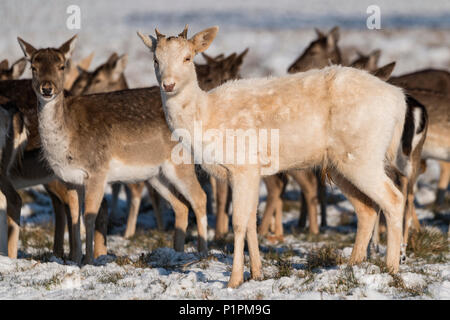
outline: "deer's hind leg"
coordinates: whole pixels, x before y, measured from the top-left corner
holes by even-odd
[[[353,185],[345,178],[341,175],[336,173],[332,173],[333,182],[337,185],[354,207],[358,219],[357,232],[355,242],[349,263],[352,264],[358,264],[365,260],[367,256],[367,249],[377,218],[377,208],[375,203]]]
[[[217,240],[221,239],[225,237],[229,230],[229,216],[228,212],[229,208],[229,205],[231,201],[231,194],[229,186],[227,181],[215,178],[211,178],[216,181],[216,220],[215,239]]]
[[[317,191],[317,180],[315,175],[312,170],[292,170],[288,172],[296,181],[300,185],[301,189],[306,201],[308,217],[309,219],[309,232],[312,234],[318,234],[319,232],[317,213],[318,198]]]
[[[259,227],[258,232],[261,236],[266,236],[269,231],[269,226],[275,213],[276,224],[275,228],[277,232],[276,231],[275,237],[283,237],[282,225],[281,228],[277,225],[279,217],[277,216],[278,212],[277,212],[282,206],[281,194],[283,190],[283,181],[276,175],[272,175],[264,178],[263,180],[266,186],[267,192],[267,198],[266,205],[261,223]]]
[[[132,237],[135,233],[137,221],[137,218],[139,213],[139,209],[142,197],[142,193],[144,186],[144,181],[139,183],[131,183],[127,184],[131,194],[131,199],[130,204],[127,221],[126,229],[124,234],[124,238],[128,238]]]
[[[6,198],[0,190],[0,255],[8,256],[8,227],[7,216],[6,207],[7,205]]]
[[[386,263],[389,270],[394,273],[398,271],[400,259],[400,251],[402,239],[402,230],[405,201],[405,196],[388,176],[385,170],[383,161],[376,162],[375,157],[362,159],[364,161],[352,161],[352,165],[341,165],[338,170],[346,179],[382,209],[386,219],[387,227],[387,248]],[[366,246],[363,251],[367,250],[368,240],[363,242]],[[354,261],[359,261],[360,254],[356,255]],[[373,224],[376,218],[373,218],[372,228],[373,231]],[[366,235],[365,238],[371,236]]]
[[[207,245],[207,227],[206,204],[207,199],[206,195],[198,181],[194,166],[185,164],[175,165],[171,163],[168,163],[163,166],[162,171],[165,177],[190,204],[196,217],[198,236],[198,251],[206,255],[208,250]]]
[[[8,256],[11,258],[17,258],[20,227],[20,216],[22,201],[20,196],[7,178],[0,178],[0,189],[6,198],[6,211],[7,215],[8,235]]]
[[[164,229],[164,221],[162,213],[160,209],[160,200],[159,196],[152,186],[146,180],[145,184],[148,191],[148,193],[155,217],[158,231],[163,231]]]
[[[443,205],[445,199],[445,195],[450,181],[450,162],[443,161],[439,161],[441,171],[440,174],[438,185],[438,189],[436,199],[436,205],[440,206]]]

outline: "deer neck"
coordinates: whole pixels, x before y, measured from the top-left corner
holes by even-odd
[[[164,111],[169,128],[172,132],[177,129],[181,129],[188,130],[192,135],[195,122],[202,122],[204,126],[208,123],[209,115],[207,93],[200,89],[197,82],[196,78],[190,82],[178,92],[174,95],[169,95],[161,89],[161,92]]]
[[[69,152],[70,140],[71,135],[69,133],[68,122],[65,113],[66,106],[63,91],[50,101],[45,100],[40,97],[38,99],[38,109],[39,131],[41,139],[43,154],[48,163],[55,173],[64,180],[70,182],[79,184],[82,181],[83,175],[74,175],[66,168],[73,166],[72,161],[73,159]]]

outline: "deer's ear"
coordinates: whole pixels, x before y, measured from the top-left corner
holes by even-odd
[[[59,47],[59,49],[63,54],[65,58],[66,61],[70,59],[72,54],[75,47],[76,42],[77,38],[77,35],[74,36]]]
[[[113,52],[108,59],[106,63],[112,65],[114,65],[117,60],[119,57],[119,55],[115,52]]]
[[[78,75],[82,75],[83,73],[88,72],[88,71],[79,65],[76,65],[76,69],[78,73]]]
[[[7,70],[9,65],[9,63],[7,59],[4,59],[4,60],[0,62],[0,70]]]
[[[128,60],[128,55],[126,54],[124,54],[117,59],[115,63],[112,67],[112,75],[113,81],[117,81],[118,80],[125,70]]]
[[[316,33],[318,39],[326,37],[326,36],[320,29],[316,28],[314,29]]]
[[[328,36],[332,36],[335,42],[337,42],[339,40],[340,36],[340,30],[338,26],[336,26],[330,30],[328,34]]]
[[[19,37],[18,36],[18,41],[25,56],[25,58],[29,60],[30,61],[33,55],[37,50],[31,45]]]
[[[219,29],[218,25],[213,27],[209,28],[202,31],[196,34],[189,40],[193,45],[196,54],[204,51],[207,50],[210,45],[214,39]]]
[[[23,59],[20,59],[13,64],[11,68],[12,74],[12,78],[14,79],[18,79],[24,73],[27,62],[26,58],[21,58]]]
[[[381,54],[381,50],[377,50],[379,49],[373,51],[369,54],[369,58],[367,63],[367,67],[370,71],[371,70],[377,69],[379,59]]]
[[[384,81],[387,81],[390,77],[395,67],[396,63],[397,62],[392,62],[374,71],[372,74],[377,77]]]
[[[227,57],[220,62],[225,70],[231,69],[231,68],[235,62],[236,58],[236,53],[233,53]]]
[[[138,31],[137,33],[138,35],[146,46],[153,52],[155,51],[157,44],[157,39],[150,35],[145,35]]]
[[[246,48],[236,59],[235,63],[240,66],[243,62],[243,58],[245,57],[249,50],[249,48]]]
[[[85,70],[89,70],[89,68],[94,56],[94,52],[93,51],[90,55],[81,60],[78,64],[81,67]]]
[[[204,53],[202,53],[202,55],[208,65],[212,65],[216,63],[217,63],[217,61],[215,61],[221,59],[219,58],[213,58],[210,56]]]

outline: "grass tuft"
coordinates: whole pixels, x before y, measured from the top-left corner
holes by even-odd
[[[335,247],[331,245],[327,245],[317,248],[313,249],[307,257],[306,269],[311,270],[317,268],[325,268],[339,265],[344,263],[344,260],[340,251]]]
[[[443,262],[440,260],[445,260],[445,256],[449,250],[447,235],[443,234],[439,229],[429,227],[425,227],[418,231],[412,232],[408,248],[410,252],[411,252],[417,257],[425,259],[428,261],[432,260],[435,262]]]

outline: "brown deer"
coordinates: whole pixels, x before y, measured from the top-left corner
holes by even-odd
[[[206,238],[206,197],[196,178],[193,165],[175,165],[171,159],[171,152],[176,143],[171,140],[171,135],[164,118],[158,87],[125,90],[107,93],[73,97],[65,97],[63,92],[64,76],[64,65],[70,57],[75,45],[76,35],[58,48],[36,49],[22,39],[18,39],[25,56],[31,62],[33,73],[32,86],[38,100],[39,131],[44,156],[52,169],[58,177],[67,183],[75,184],[79,193],[84,189],[86,236],[86,263],[92,262],[93,258],[106,253],[106,249],[104,235],[96,229],[95,222],[103,195],[105,184],[109,182],[131,182],[149,180],[150,184],[172,205],[176,216],[176,225],[174,245],[176,250],[183,251],[188,211],[184,199],[188,201],[196,214],[199,237],[198,250],[203,253],[207,251]],[[185,198],[180,200],[179,194]]]
[[[0,81],[3,80],[8,80],[19,79],[23,73],[24,73],[27,62],[25,58],[22,58],[17,61],[10,67],[9,66],[8,60],[6,59],[0,62]]]
[[[124,74],[128,58],[126,54],[119,57],[115,52],[109,58],[107,62],[97,67],[94,71],[90,72],[78,66],[79,77],[74,82],[69,92],[73,95],[80,95],[125,90],[129,88]],[[130,204],[124,238],[131,238],[135,233],[137,218],[141,201],[141,196],[146,182],[140,182],[136,183],[127,183],[126,187],[130,192],[128,201]],[[112,198],[111,223],[118,221],[118,198],[121,187],[121,183],[112,183]],[[156,195],[150,185],[147,184],[149,196],[154,210],[158,229],[163,230],[163,222]]]
[[[448,105],[448,99],[450,91],[450,74],[447,70],[426,69],[395,77],[389,78],[389,83],[400,86],[405,89],[413,96],[426,105],[430,115],[430,127],[428,137],[424,146],[423,158],[429,158],[439,161],[440,167],[440,175],[436,197],[435,205],[438,207],[444,203],[445,196],[450,180],[450,157],[448,151],[449,142],[448,129],[450,125],[450,113]]]
[[[94,52],[93,51],[90,55],[84,58],[80,61],[78,63],[74,63],[71,58],[68,60],[67,65],[65,69],[66,74],[65,79],[64,89],[68,91],[70,91],[73,85],[73,84],[78,77],[79,75],[79,70],[88,70],[94,56]]]
[[[192,144],[201,144],[206,147],[208,142],[193,134],[195,122],[201,121],[204,130],[244,129],[267,128],[279,130],[279,154],[271,152],[270,165],[276,165],[263,173],[268,175],[294,168],[304,168],[320,165],[328,170],[333,180],[347,196],[355,207],[359,220],[357,235],[350,263],[358,263],[365,259],[367,246],[372,232],[378,206],[382,208],[387,218],[388,232],[387,266],[393,272],[398,272],[404,203],[404,196],[385,172],[386,165],[391,171],[394,165],[402,134],[406,111],[405,97],[401,90],[357,69],[335,66],[281,77],[239,80],[228,82],[209,92],[202,91],[198,86],[193,59],[196,54],[206,50],[217,34],[218,27],[213,27],[200,32],[187,40],[187,28],[177,37],[167,37],[156,31],[156,38],[137,33],[153,54],[157,79],[160,85],[164,111],[170,130],[178,135],[187,131],[195,140],[182,138],[181,144],[192,151]],[[228,180],[232,187],[233,209],[234,251],[233,269],[228,286],[235,287],[243,283],[244,243],[246,234],[250,256],[252,279],[261,279],[261,267],[256,228],[256,214],[261,168],[267,166],[266,157],[258,158],[257,164],[230,164],[211,155],[207,163],[203,162],[202,167],[215,176]],[[202,159],[203,155],[195,148],[193,152],[196,159]]]
[[[310,44],[298,58],[289,66],[288,71],[290,73],[303,72],[301,71],[317,68],[322,68],[334,64],[339,64],[346,65],[345,59],[342,55],[340,50],[337,44],[339,40],[339,27],[333,27],[327,35],[317,29],[315,29],[318,38],[310,43]]]
[[[358,51],[357,54],[358,54],[358,58],[353,61],[350,65],[352,67],[364,70],[371,72],[377,71],[378,67],[378,62],[381,54],[381,50],[376,49],[378,50],[374,50],[367,55],[364,54]]]
[[[70,258],[75,261],[81,258],[81,242],[78,238],[72,239],[72,232],[77,233],[80,226],[78,220],[72,219],[78,216],[79,205],[75,190],[62,184],[55,180],[55,176],[41,156],[40,141],[37,125],[36,105],[36,97],[31,86],[31,80],[12,80],[10,81],[0,81],[0,94],[8,98],[11,104],[1,106],[9,110],[16,110],[12,114],[23,119],[24,127],[16,126],[16,133],[7,135],[7,141],[10,146],[24,145],[21,151],[13,146],[2,151],[2,162],[9,164],[2,167],[2,176],[9,182],[3,184],[1,190],[7,196],[8,218],[8,255],[13,258],[17,258],[17,248],[19,232],[21,201],[16,190],[41,184],[45,184],[54,205],[55,213],[55,225],[60,227],[55,227],[54,253],[58,256],[63,256],[63,241],[65,220],[64,215],[66,205],[69,209],[68,221],[73,221],[69,229],[70,249]],[[26,143],[22,141],[26,135]]]
[[[70,254],[71,259],[76,261],[81,259],[81,249],[79,239],[73,239],[74,228],[77,228],[77,222],[72,223],[73,212],[78,212],[79,207],[78,198],[74,189],[69,187],[63,183],[55,179],[53,174],[41,160],[38,146],[37,125],[36,121],[28,121],[33,134],[29,136],[34,143],[27,147],[24,159],[18,159],[23,164],[18,166],[13,166],[12,175],[9,173],[13,185],[19,188],[26,187],[42,183],[42,181],[51,181],[44,186],[51,198],[55,213],[55,228],[54,247],[53,251],[56,256],[62,257],[64,253],[63,245],[65,224],[66,220],[64,214],[66,214],[69,225],[69,232]],[[31,88],[31,81],[27,80],[19,82],[3,82],[1,92],[19,101],[22,111],[28,115],[30,119],[36,119],[35,112],[29,106],[36,106],[36,98]],[[17,253],[18,225],[18,218],[16,213],[15,218],[8,221],[10,228],[10,235],[8,243],[10,257],[16,257]],[[92,53],[89,57],[81,61],[77,68],[84,66],[88,66],[92,58]],[[24,184],[19,182],[24,180],[28,181]],[[16,203],[16,207],[20,210],[20,205]],[[25,99],[19,100],[17,95]],[[82,221],[80,218],[80,225]]]

